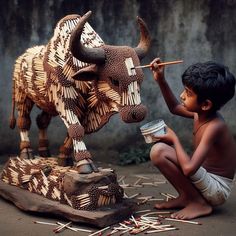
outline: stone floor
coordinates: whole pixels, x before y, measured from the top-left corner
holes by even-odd
[[[173,222],[167,222],[178,228],[180,230],[158,233],[162,235],[177,236],[189,235],[194,236],[216,236],[232,236],[236,235],[236,185],[233,190],[232,194],[227,203],[222,206],[215,209],[212,215],[194,220],[202,223],[202,225],[195,225],[187,223]],[[17,207],[1,198],[0,199],[0,235],[9,236],[15,236],[13,235],[21,236],[56,235],[53,231],[55,226],[36,224],[33,222],[38,221],[50,222],[55,223],[59,221],[66,224],[68,221],[55,216],[31,213],[21,211]],[[135,187],[125,188],[125,192],[127,196],[131,196],[137,193],[141,194],[137,197],[149,196],[160,199],[166,199],[161,193],[168,193],[173,195],[177,195],[175,191],[169,183],[165,181],[164,177],[148,162],[143,164],[121,167],[121,166],[98,163],[98,165],[105,167],[109,167],[115,170],[118,176],[118,179],[123,178],[123,180],[119,183],[133,185],[141,176],[148,178],[139,180],[139,184],[144,183],[143,187]],[[150,201],[139,206],[139,210],[149,210],[152,212],[156,210],[153,207],[156,201]],[[70,236],[75,235],[79,235],[83,236],[91,234],[87,232],[74,232],[67,229],[59,233],[62,235]],[[76,223],[72,226],[90,230],[93,232],[100,230],[87,225],[83,225]],[[111,230],[107,230],[101,235],[107,235]],[[160,182],[153,186],[147,184],[155,182]],[[145,233],[140,233],[137,235],[145,235]],[[118,232],[114,235],[120,235]],[[129,235],[127,232],[125,235]]]

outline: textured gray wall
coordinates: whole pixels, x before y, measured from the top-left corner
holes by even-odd
[[[182,91],[181,74],[191,64],[201,61],[214,60],[227,65],[236,75],[236,0],[148,0],[25,0],[0,0],[0,121],[0,154],[17,153],[19,137],[17,130],[12,131],[8,126],[11,104],[11,78],[14,60],[29,47],[46,43],[52,35],[53,28],[58,20],[64,16],[72,13],[83,14],[89,10],[94,12],[89,22],[107,44],[125,45],[136,46],[139,36],[135,19],[137,15],[141,16],[148,25],[153,39],[151,51],[143,63],[150,62],[154,57],[158,56],[165,60],[184,59],[184,64],[166,67],[166,77],[177,96]],[[145,70],[146,79],[143,83],[142,92],[142,99],[149,109],[149,113],[145,121],[140,124],[133,124],[129,125],[122,123],[118,115],[113,116],[109,123],[100,131],[86,137],[87,148],[93,150],[98,156],[109,155],[117,158],[119,146],[124,150],[128,147],[133,147],[144,143],[139,131],[139,125],[156,118],[164,118],[169,125],[176,130],[185,143],[189,143],[192,126],[191,121],[170,115],[164,102],[159,89],[153,80],[149,71]],[[53,148],[58,147],[64,138],[65,132],[64,124],[57,117],[52,123],[49,129],[49,135]],[[236,133],[235,122],[236,110],[235,97],[221,110],[234,133]],[[36,146],[37,129],[33,121],[31,137]],[[32,115],[32,121],[36,118],[39,109],[35,108]]]

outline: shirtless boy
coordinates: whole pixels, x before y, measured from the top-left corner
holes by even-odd
[[[213,211],[213,207],[224,203],[230,194],[233,180],[236,168],[236,144],[223,118],[217,111],[234,96],[235,90],[235,78],[229,71],[227,67],[213,62],[199,63],[192,65],[186,70],[182,76],[182,80],[184,89],[180,96],[181,104],[176,98],[172,92],[164,76],[164,67],[156,66],[161,61],[158,58],[153,60],[151,69],[155,80],[158,84],[168,107],[171,113],[188,118],[194,119],[193,137],[194,151],[191,156],[186,153],[178,137],[172,129],[168,128],[166,134],[161,136],[156,137],[157,143],[153,145],[150,154],[151,161],[162,173],[178,192],[179,196],[175,199],[155,205],[156,209],[178,208],[182,208],[170,216],[177,219],[191,219],[209,214]]]

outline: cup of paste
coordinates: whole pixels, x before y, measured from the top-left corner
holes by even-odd
[[[164,121],[165,120],[159,119],[150,122],[140,127],[141,132],[144,137],[146,143],[151,143],[157,141],[152,138],[153,137],[162,135],[166,133],[166,125]]]

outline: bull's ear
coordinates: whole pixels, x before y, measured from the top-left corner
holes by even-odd
[[[93,65],[90,65],[86,67],[81,69],[72,75],[72,78],[76,80],[83,81],[88,81],[95,80],[97,77],[97,70],[98,70],[96,65],[95,64],[91,64]]]

